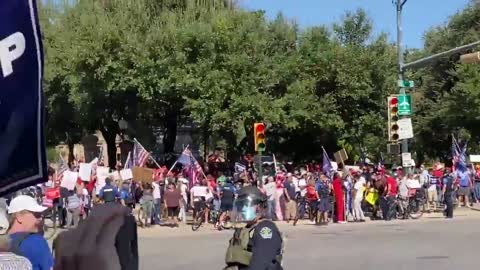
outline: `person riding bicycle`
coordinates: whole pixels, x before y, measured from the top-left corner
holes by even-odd
[[[194,187],[191,188],[190,193],[191,201],[190,199],[191,205],[191,207],[194,209],[193,216],[195,220],[197,213],[201,212],[204,209],[206,209],[205,214],[205,221],[208,221],[208,217],[209,213],[207,205],[207,200],[213,201],[213,195],[210,193],[205,181],[201,184],[197,182]]]
[[[233,183],[233,179],[231,178],[227,178],[226,181],[222,187],[220,193],[221,202],[220,206],[221,214],[219,218],[219,228],[225,227],[224,226],[224,221],[226,216],[229,215],[233,208],[233,204],[235,197],[236,189]]]
[[[265,213],[267,206],[267,197],[257,188],[253,186],[248,186],[243,188],[238,192],[238,196],[234,203],[234,207],[233,220],[236,224],[236,228],[232,238],[230,239],[225,258],[226,266],[223,270],[282,270],[283,248],[284,241],[281,233],[275,223],[270,220],[264,218]]]

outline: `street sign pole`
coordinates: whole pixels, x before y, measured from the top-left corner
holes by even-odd
[[[262,151],[258,151],[258,170],[257,183],[257,187],[259,188],[263,188],[263,166],[261,158],[262,158]]]
[[[397,18],[397,42],[398,64],[398,81],[404,81],[404,72],[403,68],[404,62],[403,39],[402,20],[402,13],[403,7],[407,0],[396,0]],[[401,153],[408,153],[408,139],[401,140]],[[401,95],[405,95],[405,88],[400,86],[399,93]],[[400,116],[401,118],[405,118],[407,116]]]

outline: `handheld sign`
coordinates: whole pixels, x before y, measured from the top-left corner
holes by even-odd
[[[0,196],[20,189],[46,181],[47,170],[43,129],[43,94],[42,90],[43,64],[43,52],[36,5],[36,0],[0,0],[0,7]]]

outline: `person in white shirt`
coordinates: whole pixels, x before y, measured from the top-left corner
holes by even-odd
[[[365,222],[365,218],[364,213],[361,206],[364,196],[364,192],[366,183],[366,179],[362,176],[360,176],[357,173],[354,177],[355,183],[353,189],[354,207],[353,205],[354,210],[354,214],[357,222]]]
[[[157,225],[160,225],[161,223],[161,201],[162,203],[161,196],[161,187],[159,181],[154,181],[153,183],[152,181],[153,192],[154,204],[153,219],[153,223]]]
[[[179,188],[183,199],[183,203],[180,208],[179,217],[180,218],[182,222],[186,224],[187,220],[186,212],[187,202],[187,192],[188,188],[187,183],[188,185],[188,180],[182,177],[182,174],[179,174],[178,182],[179,184]]]

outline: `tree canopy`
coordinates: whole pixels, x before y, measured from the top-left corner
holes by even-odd
[[[396,48],[385,34],[374,35],[372,21],[363,10],[347,11],[342,19],[331,26],[321,25],[300,30],[296,24],[281,14],[272,20],[267,19],[264,12],[243,10],[233,1],[164,0],[108,1],[82,0],[60,6],[44,4],[41,8],[41,19],[46,50],[46,90],[48,118],[48,142],[53,144],[66,138],[77,142],[81,135],[96,129],[102,132],[109,146],[109,153],[114,151],[115,136],[119,133],[118,122],[122,118],[132,123],[131,133],[138,137],[151,135],[154,128],[161,127],[164,133],[165,152],[172,152],[178,125],[190,120],[195,122],[205,136],[214,136],[227,142],[228,153],[233,157],[245,152],[253,152],[252,123],[262,121],[267,124],[267,148],[269,152],[296,160],[320,159],[322,145],[331,152],[343,147],[357,160],[363,152],[373,157],[386,150],[386,96],[396,92]],[[448,141],[451,131],[460,132],[473,141],[480,139],[478,120],[480,72],[479,66],[458,66],[455,57],[441,61],[430,67],[407,74],[420,86],[413,89],[415,133],[414,148],[418,155],[431,158],[445,158],[450,148]],[[425,35],[425,49],[408,52],[407,59],[414,59],[479,39],[480,5],[472,2],[470,6],[452,17],[447,24],[433,29]]]

